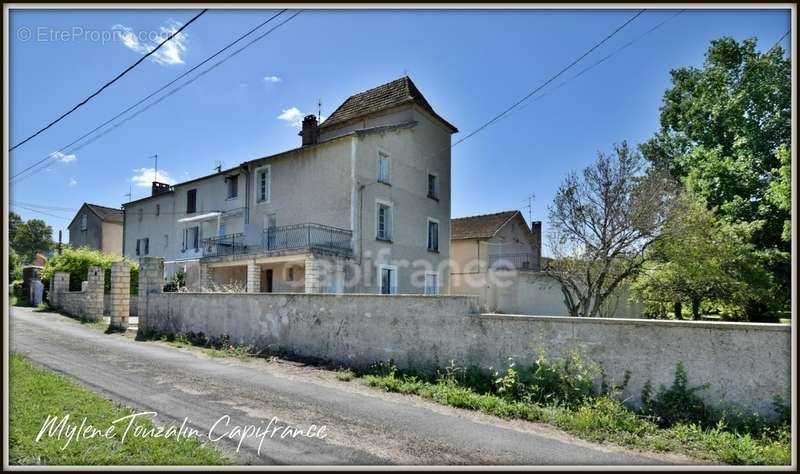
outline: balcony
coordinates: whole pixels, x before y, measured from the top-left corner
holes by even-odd
[[[261,243],[254,243],[259,239],[247,238],[242,233],[204,239],[202,243],[203,257],[220,257],[282,254],[315,249],[341,253],[352,253],[352,231],[320,224],[306,223],[271,228],[263,231],[260,239]]]
[[[487,263],[490,269],[495,270],[516,270],[539,271],[539,265],[533,253],[516,253],[513,254],[489,255]]]

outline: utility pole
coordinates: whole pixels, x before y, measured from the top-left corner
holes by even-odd
[[[59,230],[58,239],[58,245],[57,250],[58,248],[58,254],[61,255],[62,253],[62,230]]]
[[[319,98],[318,101],[318,113],[317,120],[318,118],[318,123],[321,122],[321,107],[322,103],[321,102],[321,98]]]

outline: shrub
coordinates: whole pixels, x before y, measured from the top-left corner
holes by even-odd
[[[182,289],[186,287],[185,280],[185,273],[183,270],[179,270],[173,275],[172,279],[165,284],[163,288],[163,292],[178,292]]]
[[[520,381],[525,385],[523,398],[527,401],[541,404],[556,403],[571,407],[580,405],[594,394],[594,383],[601,374],[600,366],[590,361],[586,361],[577,350],[572,350],[565,359],[550,359],[544,351],[540,351],[537,361],[520,374]]]
[[[56,255],[48,259],[42,272],[42,281],[49,281],[55,272],[66,272],[70,274],[69,291],[79,291],[83,281],[87,280],[89,267],[95,265],[105,270],[105,281],[104,286],[106,291],[110,291],[110,271],[112,263],[121,260],[120,256],[105,254],[97,250],[85,248],[72,249],[68,247],[63,249],[61,255]],[[130,287],[132,296],[138,294],[138,275],[139,267],[138,262],[127,259],[131,269]]]
[[[643,414],[654,418],[661,427],[669,427],[680,422],[700,423],[704,425],[712,422],[713,418],[711,411],[697,394],[697,392],[708,388],[707,384],[693,387],[689,386],[687,372],[682,362],[678,362],[672,386],[668,389],[662,385],[657,393],[653,394],[652,384],[648,381],[643,388],[641,397]]]

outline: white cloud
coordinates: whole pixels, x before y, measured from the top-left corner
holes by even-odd
[[[143,55],[152,50],[168,37],[179,29],[182,24],[174,20],[169,20],[165,26],[161,26],[158,33],[142,31],[137,34],[129,27],[119,24],[114,25],[112,29],[125,47]],[[187,38],[186,33],[182,32],[175,36],[149,57],[149,59],[159,64],[166,65],[183,64],[184,62],[181,56],[186,50]]]
[[[138,186],[148,188],[152,186],[152,182],[156,181],[169,184],[175,184],[175,179],[171,178],[167,172],[162,170],[158,170],[158,175],[157,177],[154,168],[139,168],[133,170],[136,174],[129,179]]]
[[[264,77],[264,81],[270,83],[275,83],[282,82],[282,78],[279,77],[274,75],[270,75],[272,76],[266,76]]]
[[[69,163],[76,160],[77,158],[75,154],[65,154],[59,151],[51,153],[51,158],[64,163]]]
[[[78,182],[75,178],[71,178],[68,184],[70,186],[74,186],[78,184]]]
[[[277,116],[278,119],[287,122],[288,125],[298,128],[302,127],[302,121],[305,116],[310,114],[301,112],[297,107],[291,107],[291,108],[283,110],[281,114]],[[324,121],[326,117],[322,116],[318,118],[320,123]]]

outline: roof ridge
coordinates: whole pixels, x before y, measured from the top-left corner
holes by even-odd
[[[502,211],[491,213],[476,215],[468,216],[453,218],[450,220],[470,219],[487,217],[501,215],[501,214],[516,213],[520,211],[518,210],[509,210],[505,211]]]

